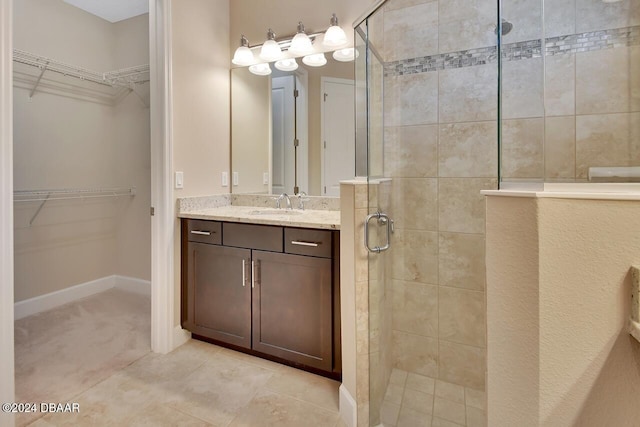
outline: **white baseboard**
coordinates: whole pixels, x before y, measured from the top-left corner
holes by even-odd
[[[174,329],[172,348],[175,349],[184,344],[191,339],[191,332],[184,330],[180,325],[176,325]]]
[[[150,282],[139,279],[115,275],[113,275],[80,284],[54,292],[18,302],[14,304],[14,319],[17,320],[25,317],[43,312],[57,307],[113,288],[117,288],[139,294],[150,295],[151,291]]]
[[[341,384],[339,388],[339,409],[341,418],[345,424],[349,427],[357,427],[357,405],[355,400],[343,384]]]

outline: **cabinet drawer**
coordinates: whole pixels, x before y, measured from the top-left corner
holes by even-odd
[[[285,252],[293,254],[313,256],[327,258],[332,258],[332,239],[331,231],[291,228],[285,228]]]
[[[221,227],[221,223],[219,222],[204,220],[188,220],[187,233],[187,241],[214,244],[221,244],[222,238]]]
[[[283,228],[276,226],[269,226],[235,223],[225,223],[223,225],[223,245],[230,246],[261,250],[276,252],[283,252]]]

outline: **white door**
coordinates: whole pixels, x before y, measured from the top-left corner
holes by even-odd
[[[339,196],[339,184],[341,180],[351,179],[355,178],[355,128],[354,97],[354,81],[345,79],[325,78],[322,81],[322,137],[323,141],[322,174],[322,194],[329,196]]]
[[[287,193],[293,195],[295,178],[294,161],[295,156],[294,137],[294,112],[295,108],[294,95],[294,76],[273,77],[272,82],[272,180],[272,194]]]

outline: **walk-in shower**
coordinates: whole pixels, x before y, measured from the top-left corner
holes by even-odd
[[[486,425],[485,204],[480,191],[511,185],[631,180],[640,166],[640,84],[636,78],[640,65],[640,23],[633,0],[607,4],[599,0],[554,1],[550,0],[459,0],[453,1],[390,0],[379,2],[373,11],[355,24],[356,45],[360,53],[356,65],[356,152],[361,153],[358,174],[368,176],[369,247],[368,296],[368,378],[357,385],[369,388],[368,400],[358,399],[359,426]]]

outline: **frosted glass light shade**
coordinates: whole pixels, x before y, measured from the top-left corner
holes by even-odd
[[[338,61],[343,62],[347,62],[352,61],[359,57],[359,52],[354,48],[346,48],[344,49],[339,49],[333,52],[333,58]]]
[[[345,45],[348,41],[345,31],[339,26],[335,25],[330,27],[329,27],[325,33],[323,41],[323,46],[330,48],[334,48]]]
[[[241,46],[236,49],[233,59],[232,58],[232,63],[237,65],[244,66],[251,64],[254,60],[253,53],[247,46]]]
[[[263,76],[269,75],[273,72],[272,71],[268,63],[259,63],[261,64],[257,64],[249,66],[249,71],[253,74]]]
[[[324,65],[327,63],[327,59],[323,53],[318,53],[320,54],[315,54],[306,56],[302,58],[303,63],[309,66],[315,67],[319,67]]]
[[[289,52],[295,55],[305,55],[309,54],[313,52],[313,47],[312,42],[305,32],[304,25],[299,21],[297,34],[292,38],[291,44],[289,48]]]
[[[291,59],[286,59],[280,60],[275,63],[275,66],[278,70],[283,71],[293,71],[297,69],[298,68],[298,64],[296,60],[293,58],[289,58]]]
[[[262,60],[269,62],[279,60],[282,56],[282,52],[280,47],[275,40],[268,40],[264,42],[264,43],[261,49],[260,55],[259,55]]]

